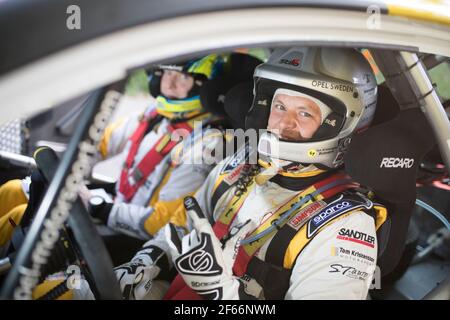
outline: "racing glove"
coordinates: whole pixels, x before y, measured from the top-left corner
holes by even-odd
[[[181,241],[177,241],[174,235],[175,229],[172,224],[166,227],[166,238],[169,243],[170,250],[176,269],[183,278],[188,286],[198,293],[202,298],[215,300],[228,299],[239,299],[239,290],[241,283],[233,274],[232,270],[238,251],[240,240],[254,225],[249,221],[232,229],[222,242],[217,238],[210,223],[203,214],[196,200],[192,197],[186,197],[184,203],[187,213],[191,219],[194,229],[191,233],[183,237]]]
[[[106,201],[104,197],[97,194],[93,194],[92,191],[88,189],[85,185],[81,185],[78,190],[78,194],[82,202],[86,209],[92,217],[99,220],[106,225],[111,211],[113,206],[113,203]]]
[[[154,285],[154,281],[160,278],[159,276],[162,269],[165,271],[170,269],[169,260],[165,252],[157,246],[149,244],[151,245],[145,246],[135,255],[131,261],[115,268],[115,273],[119,282],[122,293],[124,299],[129,300],[147,300],[152,299],[152,289]]]

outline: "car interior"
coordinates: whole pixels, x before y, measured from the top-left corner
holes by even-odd
[[[345,171],[364,188],[373,191],[390,211],[389,222],[376,232],[379,240],[379,263],[381,273],[370,291],[370,299],[379,300],[401,299],[408,300],[432,298],[445,290],[450,272],[450,182],[433,129],[419,106],[420,101],[411,98],[410,87],[403,77],[407,70],[402,65],[393,65],[393,60],[398,53],[394,50],[356,48],[362,51],[371,64],[378,81],[378,96],[375,117],[369,129],[353,137],[344,159]],[[28,253],[20,249],[37,238],[38,228],[32,224],[42,224],[46,216],[56,204],[56,200],[70,166],[69,160],[76,157],[76,138],[81,139],[110,87],[94,90],[31,117],[15,120],[0,127],[0,184],[12,179],[23,178],[31,174],[30,200],[22,222],[16,229],[10,243],[0,250],[0,288],[10,296],[14,281],[11,271],[15,261],[21,261]],[[119,298],[118,290],[111,267],[127,261],[142,244],[142,240],[120,235],[91,221],[79,198],[74,200],[68,222],[62,231],[42,274],[42,278],[75,263],[80,265],[97,298]],[[253,80],[244,69],[253,70],[258,61],[265,61],[275,47],[250,47],[235,49],[260,59],[245,59],[239,63],[246,77],[232,81],[239,84],[230,88],[225,98],[225,110],[219,110],[215,105],[219,94],[213,89],[227,84],[213,82],[204,98],[211,111],[227,117],[231,128],[244,128],[246,114],[253,98]],[[149,93],[148,75],[157,63],[151,63],[133,71],[115,87],[122,88],[127,101],[117,108],[124,110],[134,105],[144,105],[153,99]],[[437,90],[448,117],[450,113],[449,100],[450,86],[441,76],[450,70],[449,58],[428,54],[419,54],[419,59],[425,66]],[[88,182],[94,185],[110,185],[118,177],[104,173],[114,171],[113,164],[106,164],[107,168],[90,171]],[[385,158],[412,158],[412,165],[404,170],[386,170],[379,166]],[[51,299],[63,292],[65,288],[59,288],[44,298]],[[378,288],[376,282],[381,279],[382,286]],[[104,272],[109,266],[112,272]],[[136,107],[136,113],[143,109]]]

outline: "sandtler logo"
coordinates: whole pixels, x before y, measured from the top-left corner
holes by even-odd
[[[341,228],[338,234],[337,239],[358,243],[369,247],[374,248],[375,241],[375,237],[371,236],[359,231],[343,228]]]

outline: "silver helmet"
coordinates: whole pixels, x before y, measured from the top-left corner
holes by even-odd
[[[321,109],[329,110],[322,114],[321,124],[309,140],[303,141],[290,141],[284,140],[268,130],[261,134],[258,145],[258,153],[273,163],[293,163],[300,164],[304,167],[312,165],[322,169],[336,168],[343,163],[343,156],[351,139],[353,133],[363,130],[369,126],[373,118],[376,106],[377,94],[377,84],[370,65],[361,53],[355,49],[345,48],[298,47],[287,49],[279,49],[274,51],[267,63],[262,64],[256,68],[254,75],[254,100],[246,119],[246,127],[265,130],[267,127],[272,101],[276,91],[282,88],[308,97],[322,105]]]

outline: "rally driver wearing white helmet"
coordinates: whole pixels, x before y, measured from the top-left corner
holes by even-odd
[[[186,198],[185,205],[189,217],[188,228],[193,230],[180,241],[178,230],[171,224],[152,241],[160,240],[160,247],[170,256],[179,274],[166,295],[166,299],[250,299],[366,299],[376,266],[377,254],[376,231],[386,219],[386,211],[383,206],[374,202],[365,194],[339,168],[352,134],[369,126],[376,107],[376,83],[369,65],[360,53],[351,49],[323,48],[294,48],[275,51],[267,63],[261,65],[255,70],[254,101],[247,117],[247,128],[267,129],[258,139],[259,164],[246,164],[242,162],[244,151],[251,159],[252,145],[219,165],[210,173],[206,182],[193,198]]]

